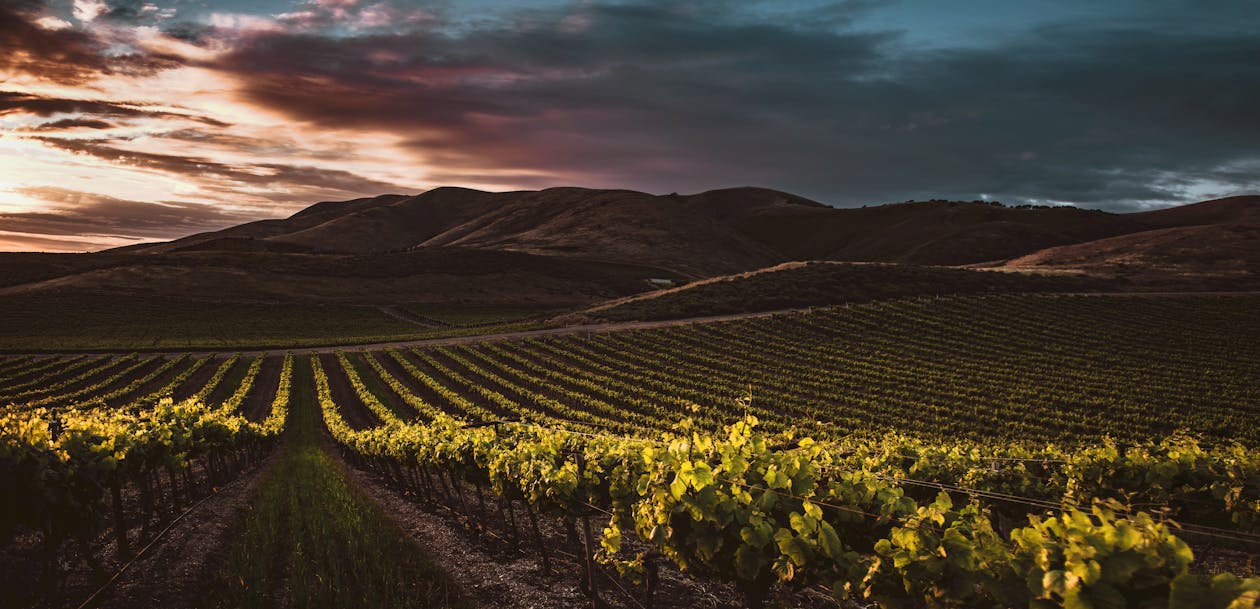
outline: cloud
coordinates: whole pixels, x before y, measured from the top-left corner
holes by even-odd
[[[94,119],[63,119],[39,124],[31,129],[41,131],[54,130],[85,129],[94,129],[99,130],[112,128],[116,126],[112,123],[106,121]]]
[[[774,126],[782,117],[773,115],[783,88],[804,86],[782,67],[823,74],[838,82],[849,82],[871,71],[888,34],[838,34],[743,24],[715,27],[705,20],[663,8],[616,6],[584,9],[589,22],[579,35],[561,23],[566,15],[547,23],[532,15],[526,20],[455,36],[425,32],[346,39],[297,34],[261,34],[250,39],[222,62],[221,68],[238,76],[250,101],[311,121],[395,129],[410,134],[413,146],[447,169],[483,173],[491,167],[547,172],[564,181],[617,181],[649,187],[693,173],[700,167],[715,173],[727,160],[712,158],[712,150],[745,149],[756,137],[748,129]],[[817,90],[799,91],[805,98],[818,98]]]
[[[47,30],[61,30],[73,27],[71,23],[57,17],[50,16],[46,16],[37,19],[33,22],[41,28]]]
[[[45,211],[0,213],[0,221],[8,233],[26,233],[28,240],[39,234],[45,239],[71,237],[86,239],[88,243],[100,243],[99,239],[118,240],[167,239],[202,231],[222,228],[253,219],[253,214],[228,210],[212,205],[182,202],[147,203],[53,187],[35,187],[20,190],[20,194],[51,203]]]
[[[1199,185],[1221,178],[1221,167],[1256,154],[1253,143],[1260,130],[1260,63],[1260,40],[1244,29],[1150,27],[1148,23],[1080,22],[1044,26],[965,48],[909,48],[895,32],[857,30],[853,16],[870,7],[858,3],[779,16],[778,20],[715,17],[703,8],[659,3],[632,3],[527,12],[466,28],[345,37],[293,31],[260,32],[244,38],[215,67],[236,77],[249,101],[309,122],[398,131],[445,175],[532,175],[532,183],[569,183],[685,191],[750,182],[792,190],[841,205],[937,196],[972,198],[987,192],[1008,201],[1052,200],[1119,209],[1150,201],[1184,202]]]
[[[108,0],[104,14],[107,19],[135,24],[161,23],[175,17],[179,9],[169,7],[164,8],[148,0]]]
[[[383,1],[368,2],[360,0],[307,0],[297,10],[276,15],[276,23],[288,30],[334,32],[340,34],[359,34],[371,31],[396,31],[438,21],[438,14],[431,10],[402,3]]]
[[[162,53],[142,52],[100,37],[94,30],[60,27],[65,21],[43,14],[43,2],[17,2],[0,4],[0,40],[5,40],[5,52],[0,53],[0,71],[33,79],[62,84],[80,84],[109,75],[146,75],[183,66],[182,58]],[[109,7],[98,0],[77,0],[73,13],[82,21],[91,22]]]
[[[94,20],[99,16],[110,11],[109,7],[104,0],[73,0],[72,9],[72,13],[75,18],[81,22],[88,23]]]
[[[0,54],[0,71],[32,75],[54,81],[72,83],[80,82],[105,69],[92,37],[76,30],[63,28],[47,28],[36,25],[26,12],[19,12],[21,7],[0,6],[0,38],[5,40],[6,51]]]
[[[180,176],[211,191],[229,195],[247,192],[251,189],[268,188],[268,198],[278,203],[309,202],[322,198],[336,197],[353,198],[361,195],[393,193],[403,189],[397,185],[364,177],[348,171],[270,162],[232,164],[220,162],[204,157],[138,151],[125,148],[126,142],[107,139],[74,139],[34,135],[33,139],[60,150],[92,157],[115,164]],[[251,219],[268,216],[264,210],[256,210]]]
[[[107,117],[144,118],[172,118],[193,121],[216,127],[227,127],[230,123],[188,112],[178,112],[149,103],[122,100],[112,101],[97,99],[74,99],[0,90],[0,116],[13,113],[20,113],[43,117],[48,117],[56,114],[93,115]]]

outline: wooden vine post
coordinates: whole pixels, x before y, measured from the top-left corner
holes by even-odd
[[[586,578],[587,590],[593,606],[597,608],[603,606],[598,593],[594,562],[595,545],[588,511],[584,506],[579,504],[578,508],[581,513],[583,540],[583,550],[584,569]],[[583,479],[585,468],[585,454],[579,450],[576,454],[577,473],[579,481]]]

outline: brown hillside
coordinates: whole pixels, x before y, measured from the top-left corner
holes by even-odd
[[[1170,208],[1133,214],[1134,218],[1145,224],[1154,228],[1215,224],[1236,225],[1260,225],[1260,196],[1238,196],[1212,200]]]
[[[1260,275],[1260,225],[1210,225],[1204,225],[1153,230],[1077,244],[1051,248],[1009,261],[1005,266],[1018,269],[1069,269],[1114,274],[1151,273],[1171,275],[1189,275],[1244,278],[1249,275]]]
[[[782,252],[791,259],[826,259],[848,261],[879,261],[942,265],[955,265],[1010,258],[1051,246],[1090,240],[1141,229],[1137,223],[1125,216],[1074,208],[1010,208],[978,202],[929,201],[904,203],[856,209],[801,209],[748,219],[741,227],[744,232]]]
[[[443,232],[491,212],[512,198],[517,193],[492,193],[460,188],[438,188],[414,197],[402,197],[383,205],[376,205],[347,210],[322,222],[280,235],[272,236],[270,240],[343,253],[372,253],[410,249]],[[290,219],[302,217],[301,212]]]
[[[1252,289],[1260,272],[1260,196],[1244,196],[1219,199],[1168,209],[1132,214],[1131,218],[1156,229],[1046,249],[1008,261],[1004,267],[1017,269],[1068,270],[1125,277],[1147,282],[1183,282],[1188,278],[1197,278],[1219,289]]]
[[[311,226],[303,213],[290,218],[304,220],[299,230],[264,236],[268,240],[339,252],[362,253],[451,246],[649,264],[697,276],[761,267],[782,260],[781,254],[744,236],[725,220],[740,220],[770,210],[794,206],[824,207],[804,199],[765,189],[730,189],[691,196],[656,196],[633,191],[556,188],[539,191],[492,193],[460,188],[441,188],[381,205],[352,209]]]
[[[561,188],[521,194],[494,211],[425,241],[421,246],[457,246],[620,261],[635,261],[698,276],[765,266],[780,261],[780,254],[741,235],[735,228],[707,213],[712,202],[702,197],[655,196],[632,191],[596,191],[574,188]],[[787,195],[754,189],[741,198],[742,209],[725,209],[726,214],[742,215],[765,206],[777,205]]]
[[[648,278],[702,278],[739,273],[801,259],[947,266],[984,264],[1012,269],[1076,270],[1133,276],[1141,267],[1162,275],[1205,273],[1218,280],[1256,271],[1255,227],[1260,225],[1260,197],[1236,197],[1137,214],[1114,214],[1070,208],[1014,208],[980,202],[926,201],[841,210],[771,189],[743,187],[686,195],[654,195],[635,191],[568,188],[494,193],[461,188],[438,188],[414,196],[396,195],[315,204],[287,218],[260,221],[171,241],[81,255],[14,255],[0,276],[0,285],[12,290],[84,289],[140,293],[196,293],[235,299],[316,299],[385,302],[398,298],[437,302],[517,299],[587,301],[638,293],[653,287]]]
[[[283,251],[284,248],[253,247],[240,244],[241,240],[260,239],[289,234],[334,220],[345,215],[396,202],[407,197],[400,195],[384,195],[384,196],[339,202],[322,202],[314,204],[285,219],[273,219],[251,222],[218,231],[195,234],[169,242],[124,247],[105,251],[116,253],[142,253],[157,254],[179,250],[206,249]],[[203,245],[215,241],[221,241],[222,247]]]
[[[962,265],[1020,257],[1042,249],[1160,228],[1230,220],[1254,213],[1245,201],[1226,200],[1143,214],[1114,214],[1070,208],[1011,208],[979,202],[913,202],[856,209],[838,209],[775,190],[745,187],[710,191],[692,195],[653,195],[636,191],[569,188],[493,193],[461,188],[439,188],[414,196],[391,196],[337,203],[320,203],[287,219],[258,222],[151,247],[142,251],[159,252],[222,239],[259,239],[314,251],[363,254],[424,248],[459,247],[651,265],[699,278],[755,269],[786,261],[817,259]],[[237,249],[251,249],[237,241],[220,241]]]

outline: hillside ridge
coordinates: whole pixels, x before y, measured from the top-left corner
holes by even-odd
[[[1211,224],[1260,224],[1260,197],[1230,197],[1161,210],[1123,214],[1067,207],[1009,207],[982,201],[915,201],[856,208],[836,208],[785,192],[755,187],[724,188],[693,194],[656,195],[632,190],[559,187],[533,191],[491,192],[459,187],[439,187],[414,195],[391,195],[315,204],[283,219],[258,221],[169,242],[128,248],[132,252],[155,254],[188,249],[372,254],[428,248],[456,247],[641,264],[675,270],[694,279],[743,272],[792,261],[815,260],[962,265],[1014,260],[1043,250],[1154,230]]]
[[[842,209],[769,188],[736,187],[689,194],[658,195],[624,189],[608,190],[569,187],[502,192],[443,186],[415,195],[389,195],[316,203],[285,218],[261,220],[165,242],[132,246],[88,254],[6,254],[0,287],[6,294],[48,291],[150,295],[250,302],[321,301],[385,304],[396,302],[567,302],[591,304],[650,291],[664,283],[689,283],[809,260],[947,267],[991,267],[1023,273],[1081,273],[1119,278],[1128,285],[1158,284],[1161,289],[1174,289],[1205,277],[1201,289],[1224,290],[1241,281],[1251,285],[1260,268],[1260,196],[1224,198],[1162,210],[1123,214],[1064,207],[1009,207],[982,201],[920,201]]]

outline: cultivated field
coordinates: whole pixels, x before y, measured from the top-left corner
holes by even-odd
[[[11,355],[0,360],[4,486],[4,590],[16,603],[77,604],[181,513],[237,479],[249,480],[245,516],[217,515],[235,531],[212,570],[216,606],[330,606],[367,598],[377,607],[486,604],[488,569],[522,580],[578,584],[575,593],[544,596],[543,605],[579,606],[596,597],[615,606],[761,605],[767,602],[901,606],[1123,606],[1127,606],[1253,607],[1260,583],[1209,574],[1254,575],[1260,532],[1260,323],[1258,296],[1121,296],[1003,295],[912,299],[827,308],[727,322],[439,345],[291,354]],[[465,554],[425,557],[399,538],[436,533],[435,522],[456,530],[456,540],[502,561],[464,570]]]
[[[518,305],[483,305],[461,315],[452,314],[452,305],[385,306],[320,303],[221,302],[167,297],[68,293],[7,294],[0,299],[0,315],[8,321],[0,329],[0,353],[143,350],[256,349],[367,343],[466,335],[498,330],[518,330],[543,326],[538,321],[522,322],[524,318],[536,316],[541,308]],[[411,308],[418,314],[432,314],[433,320],[406,315]]]

